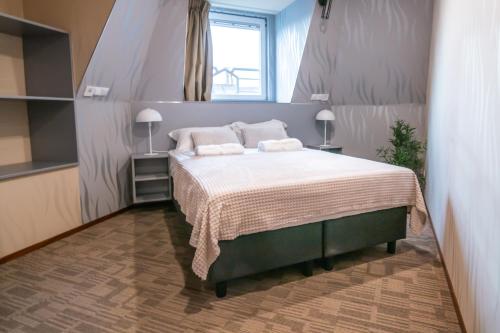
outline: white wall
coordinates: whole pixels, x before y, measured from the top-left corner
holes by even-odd
[[[426,197],[438,238],[468,332],[500,332],[500,83],[500,1],[490,0],[438,0],[436,4],[429,90],[429,115],[427,184]]]

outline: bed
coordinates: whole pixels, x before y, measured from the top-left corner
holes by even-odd
[[[411,170],[404,168],[347,156],[307,149],[291,152],[264,153],[248,148],[244,154],[206,157],[199,157],[189,153],[171,152],[170,168],[174,184],[174,199],[192,230],[189,244],[196,248],[192,264],[193,272],[202,279],[215,283],[217,297],[226,295],[227,281],[240,277],[288,265],[302,263],[304,275],[312,275],[312,260],[323,258],[325,269],[331,269],[333,256],[369,246],[387,242],[389,252],[394,252],[397,239],[406,238],[407,217],[411,229],[415,232],[420,232],[426,221],[426,210],[416,177]]]

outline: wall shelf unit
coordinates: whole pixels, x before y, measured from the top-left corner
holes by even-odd
[[[74,166],[78,165],[72,72],[69,34],[62,30],[20,18],[0,13],[0,34],[5,34],[21,38],[23,57],[25,89],[25,94],[19,95],[4,94],[0,93],[0,113],[8,108],[8,103],[25,103],[27,111],[30,141],[31,161],[5,165],[0,165],[0,180],[35,174]]]
[[[11,164],[4,166],[0,166],[0,180],[2,180],[25,176],[40,173],[58,170],[66,168],[73,167],[78,165],[78,163],[69,163],[47,162],[26,162],[24,163]]]
[[[62,34],[67,35],[67,32],[63,31],[63,30],[52,27],[32,21],[10,15],[4,13],[0,13],[0,32],[3,33],[16,36],[41,36],[55,34]]]
[[[8,96],[0,95],[0,102],[1,100],[12,101],[52,101],[67,102],[71,102],[75,100],[73,98],[63,97],[58,97],[38,96]]]

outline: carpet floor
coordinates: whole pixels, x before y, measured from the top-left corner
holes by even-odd
[[[228,295],[223,299],[215,298],[213,287],[198,280],[190,270],[190,260],[194,250],[188,246],[188,234],[173,206],[136,208],[8,263],[0,266],[0,332],[294,332],[461,332],[432,232],[429,227],[420,237],[412,236],[398,243],[397,254],[387,254],[383,245],[339,256],[336,260],[334,270],[329,273],[316,264],[313,277],[303,277],[299,267],[289,267],[233,281],[228,284]]]

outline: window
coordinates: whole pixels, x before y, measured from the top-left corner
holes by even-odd
[[[268,75],[267,18],[249,14],[236,14],[228,12],[212,11],[210,15],[210,23],[213,47],[213,77],[212,100],[268,100]]]

